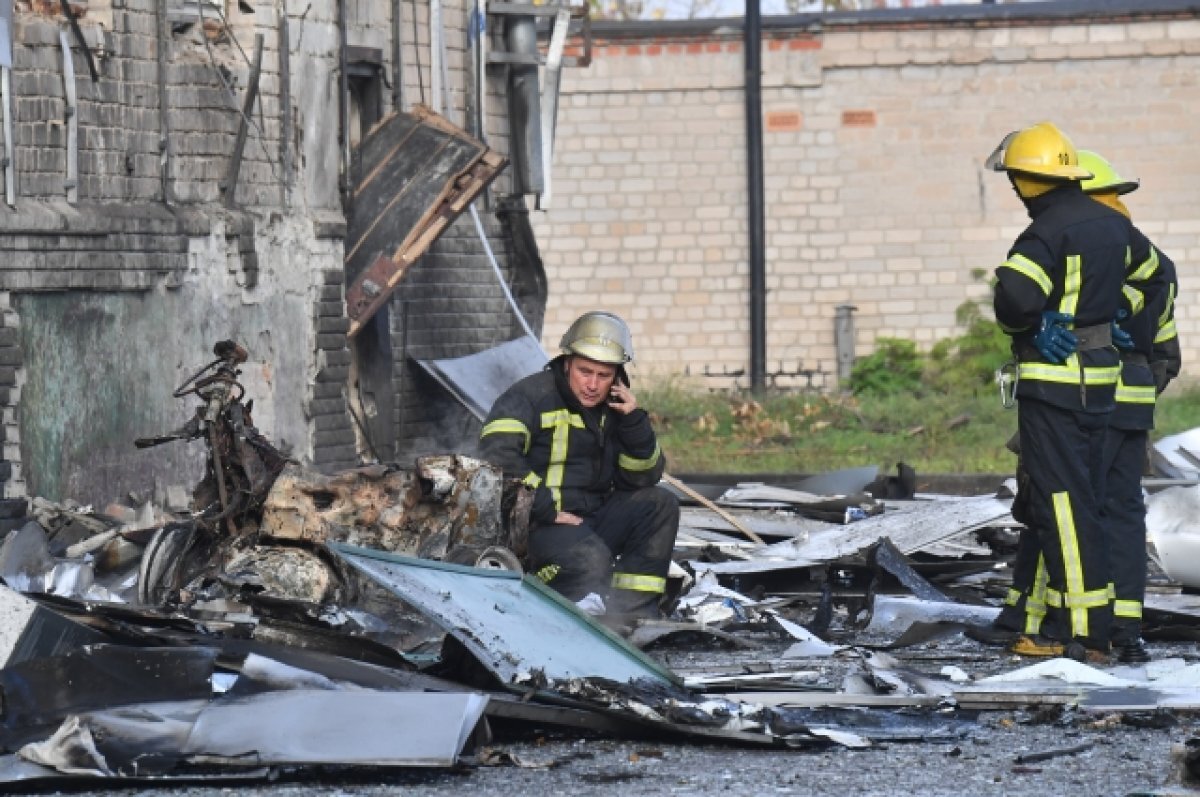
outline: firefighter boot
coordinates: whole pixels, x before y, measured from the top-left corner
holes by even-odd
[[[611,631],[627,638],[643,621],[663,619],[659,604],[662,594],[621,589],[612,589],[605,598],[607,610],[604,615],[594,618]]]
[[[970,625],[965,628],[964,635],[975,641],[988,645],[1007,647],[1015,643],[1020,635],[1020,632],[997,622],[984,625]]]
[[[608,614],[630,621],[645,619],[662,619],[663,615],[659,607],[659,603],[663,593],[613,588],[610,592],[605,602],[608,609]]]
[[[1062,642],[1040,635],[1022,635],[1010,646],[1010,652],[1023,656],[1041,658],[1061,657],[1064,653],[1064,646]]]
[[[1075,639],[1065,645],[1063,656],[1078,662],[1088,664],[1109,664],[1109,658],[1106,651],[1086,646],[1079,639]]]
[[[1151,657],[1142,639],[1138,637],[1131,640],[1117,643],[1114,644],[1118,659],[1122,663],[1133,664],[1146,663],[1150,661]]]

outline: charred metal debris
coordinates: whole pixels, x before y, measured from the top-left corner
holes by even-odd
[[[252,404],[237,377],[248,352],[234,341],[221,341],[212,360],[173,392],[195,409],[179,430],[135,442],[139,448],[190,439],[204,441],[205,467],[186,511],[171,512],[147,502],[94,509],[33,499],[0,501],[0,624],[0,783],[258,780],[315,768],[463,767],[497,760],[501,729],[533,725],[611,736],[656,736],[786,749],[864,748],[887,743],[953,743],[971,733],[983,711],[1046,711],[1096,722],[1111,716],[1169,721],[1174,712],[1200,710],[1200,666],[1169,645],[1200,638],[1200,582],[1189,546],[1200,540],[1200,503],[1190,437],[1165,441],[1159,461],[1174,470],[1148,482],[1151,550],[1144,634],[1159,655],[1147,666],[1022,661],[964,637],[965,628],[988,623],[997,614],[1020,526],[1011,516],[1012,482],[990,495],[931,494],[907,465],[893,477],[865,467],[779,484],[692,484],[679,493],[685,509],[663,609],[668,619],[620,627],[563,598],[523,570],[531,495],[525,487],[485,462],[455,453],[419,458],[410,469],[386,464],[321,475],[289,459],[254,426]],[[1028,754],[1026,762],[1082,754],[1083,744]]]

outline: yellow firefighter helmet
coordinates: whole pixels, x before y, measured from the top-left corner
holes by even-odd
[[[1056,182],[1088,179],[1093,176],[1091,172],[1080,166],[1077,151],[1068,137],[1052,123],[1044,122],[1008,134],[987,160],[987,165],[994,170]]]

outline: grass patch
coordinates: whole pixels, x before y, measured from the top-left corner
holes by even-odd
[[[995,391],[828,395],[801,393],[767,395],[757,400],[743,395],[707,392],[675,381],[639,388],[638,403],[650,410],[672,473],[816,473],[848,467],[876,466],[889,473],[901,460],[922,473],[967,474],[1008,474],[1014,470],[1014,456],[1003,446],[1016,429],[1017,412],[1002,408]],[[1200,426],[1200,386],[1184,390],[1172,386],[1160,401],[1153,439]]]

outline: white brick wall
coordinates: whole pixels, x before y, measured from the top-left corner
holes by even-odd
[[[859,354],[869,353],[876,336],[907,336],[926,348],[940,338],[958,334],[953,312],[964,300],[988,295],[970,272],[997,266],[1027,218],[1003,175],[984,171],[983,160],[1006,132],[1047,119],[1058,123],[1080,146],[1103,152],[1123,174],[1141,177],[1143,189],[1127,199],[1136,221],[1178,264],[1182,286],[1179,327],[1188,363],[1195,360],[1200,331],[1190,297],[1200,282],[1194,262],[1200,254],[1200,163],[1190,142],[1200,140],[1199,22],[1125,19],[1087,24],[863,30],[829,27],[820,35],[771,31],[764,42],[763,113],[799,114],[799,127],[764,130],[767,280],[768,368],[801,366],[836,373],[833,327],[837,305],[854,304]],[[555,206],[533,218],[551,286],[544,341],[551,350],[572,319],[597,306],[623,314],[634,330],[639,373],[728,372],[748,366],[750,343],[741,39],[737,34],[699,38],[661,36],[601,44],[591,68],[566,70],[556,143]]]

